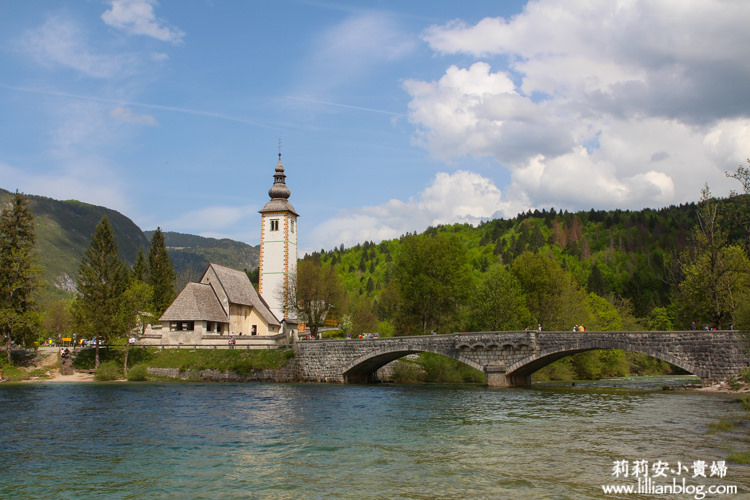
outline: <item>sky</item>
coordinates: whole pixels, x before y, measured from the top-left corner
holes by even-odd
[[[238,0],[12,0],[0,2],[0,188],[64,200],[74,199],[119,210],[141,227],[259,243],[260,210],[267,201],[279,150],[299,222],[300,253],[392,238],[439,224],[480,222],[536,209],[592,210],[657,208],[698,200],[705,183],[717,197],[742,188],[736,180],[726,178],[750,157],[750,2],[743,0],[702,1],[664,0],[412,1]]]

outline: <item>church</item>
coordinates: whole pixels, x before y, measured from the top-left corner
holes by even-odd
[[[143,345],[226,345],[231,344],[239,348],[268,346],[288,342],[298,334],[298,323],[294,312],[288,307],[287,299],[296,279],[297,259],[297,214],[289,199],[291,193],[286,183],[286,177],[280,154],[275,170],[274,181],[268,192],[270,199],[260,212],[261,218],[259,269],[259,289],[257,293],[245,272],[210,263],[198,283],[188,283],[159,319],[159,324],[148,327],[141,339]]]

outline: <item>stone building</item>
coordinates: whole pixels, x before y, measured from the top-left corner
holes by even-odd
[[[261,211],[261,237],[259,263],[259,293],[255,290],[246,273],[213,263],[209,264],[199,283],[188,283],[159,319],[160,325],[153,325],[142,335],[142,343],[156,345],[227,345],[230,336],[240,346],[260,346],[286,342],[297,334],[297,320],[286,305],[287,293],[296,279],[297,259],[297,214],[289,201],[290,191],[285,182],[284,170],[280,153],[273,184],[269,191],[270,200]]]

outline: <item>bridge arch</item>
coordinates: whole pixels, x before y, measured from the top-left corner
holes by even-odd
[[[634,349],[632,345],[623,342],[611,341],[601,341],[593,340],[584,344],[573,347],[554,347],[540,350],[518,361],[507,367],[506,378],[515,384],[526,385],[530,382],[531,375],[538,370],[558,360],[571,355],[594,350],[618,349],[646,355],[667,362],[703,379],[710,378],[710,375],[686,360],[676,357],[660,349]]]
[[[484,367],[471,360],[465,358],[457,353],[449,352],[439,349],[411,349],[398,348],[394,349],[388,349],[377,352],[368,353],[359,357],[344,367],[343,376],[345,382],[362,383],[376,382],[376,371],[387,364],[410,354],[417,354],[425,352],[441,355],[454,359],[471,367],[480,371],[484,371]]]

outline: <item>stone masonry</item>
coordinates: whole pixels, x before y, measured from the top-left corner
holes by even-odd
[[[424,336],[369,339],[303,341],[296,344],[294,363],[298,380],[311,382],[354,383],[374,382],[379,368],[394,360],[413,353],[430,352],[448,356],[484,372],[489,386],[504,387],[529,385],[531,374],[549,363],[571,354],[596,349],[621,349],[644,354],[669,362],[701,378],[703,385],[709,385],[736,376],[750,363],[747,342],[738,331],[620,332],[553,332],[521,331],[517,332],[479,332]]]

